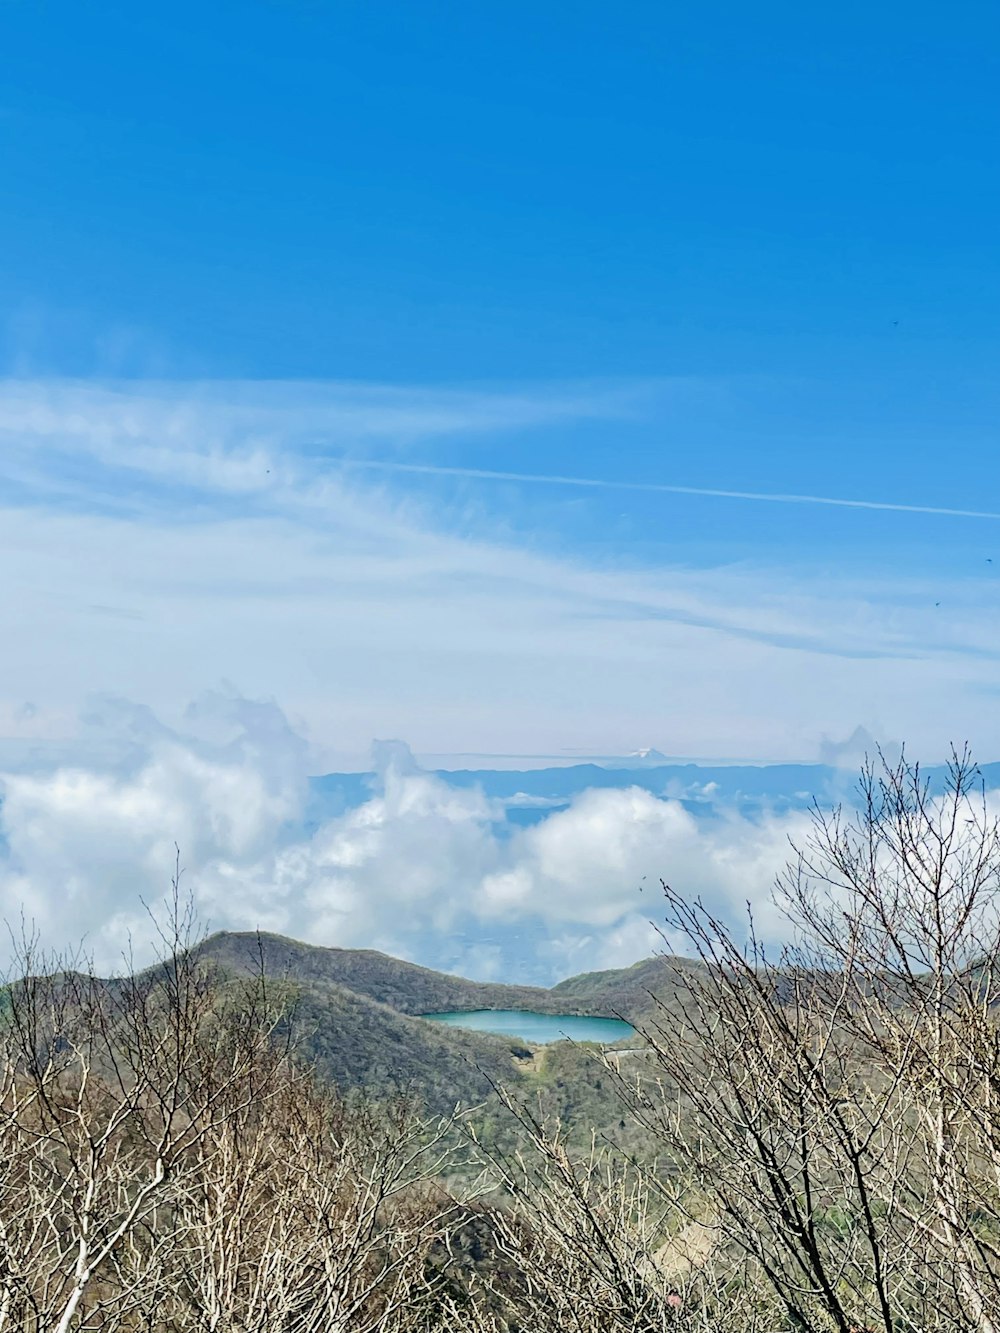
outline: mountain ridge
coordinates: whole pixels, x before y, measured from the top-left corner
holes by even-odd
[[[498,982],[483,982],[445,973],[375,950],[316,945],[268,932],[217,931],[197,946],[198,955],[240,975],[259,970],[294,981],[337,985],[409,1017],[450,1010],[530,1008],[543,1013],[578,1013],[601,1017],[630,1018],[648,1010],[648,986],[667,981],[670,968],[691,965],[684,960],[656,955],[627,967],[573,975],[548,988]]]

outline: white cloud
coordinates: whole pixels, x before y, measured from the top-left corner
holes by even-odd
[[[108,700],[98,722],[128,738],[132,761],[120,772],[61,767],[53,772],[8,774],[4,780],[0,827],[8,851],[0,884],[0,908],[9,923],[25,916],[51,946],[67,946],[86,936],[105,962],[124,945],[131,930],[143,940],[149,932],[143,902],[160,902],[170,879],[176,843],[183,848],[185,863],[199,871],[218,865],[255,865],[271,856],[286,824],[299,818],[305,794],[302,744],[274,706],[216,694],[192,709],[192,720],[225,730],[223,743],[210,743],[166,729],[149,711]]]
[[[439,966],[556,980],[566,972],[630,962],[653,949],[658,875],[737,914],[747,897],[761,903],[787,853],[786,835],[799,829],[799,817],[697,823],[679,804],[636,789],[588,791],[535,826],[506,839],[497,832],[504,805],[420,771],[399,741],[378,746],[381,788],[362,804],[308,832],[304,828],[308,750],[276,706],[229,695],[205,698],[189,711],[189,731],[171,730],[147,710],[116,702],[102,706],[92,720],[129,739],[131,757],[117,771],[78,768],[5,776],[0,823],[7,854],[0,866],[0,910],[9,922],[25,915],[50,947],[68,946],[84,936],[100,966],[112,966],[132,933],[141,959],[150,931],[143,903],[158,903],[168,884],[177,842],[200,915],[214,928],[269,929],[322,944],[377,947]],[[493,943],[499,922],[503,946]]]
[[[483,880],[483,912],[507,918],[532,912],[558,930],[567,923],[605,933],[601,948],[617,959],[644,935],[639,905],[655,918],[661,877],[692,898],[701,898],[732,919],[751,901],[766,915],[776,874],[790,855],[789,838],[803,840],[808,830],[809,817],[797,812],[750,819],[731,812],[709,823],[699,822],[677,800],[660,799],[643,789],[587,790],[569,807],[515,837],[511,851],[512,863]]]
[[[919,580],[880,573],[809,580],[792,569],[617,564],[539,537],[464,499],[340,472],[324,454],[362,455],[369,447],[405,453],[415,441],[459,441],[466,457],[486,435],[573,420],[618,421],[661,386],[561,386],[476,392],[337,385],[7,383],[0,385],[0,481],[9,499],[0,513],[0,566],[19,575],[0,581],[0,613],[6,632],[0,671],[0,755],[33,757],[40,747],[80,742],[76,718],[86,695],[109,691],[142,697],[175,721],[185,699],[226,678],[253,695],[277,694],[306,720],[311,741],[357,757],[371,735],[387,730],[408,735],[418,752],[622,753],[650,735],[676,754],[799,758],[816,753],[823,735],[846,735],[862,715],[934,758],[968,735],[983,755],[1000,748],[1000,713],[988,706],[1000,644],[994,585],[942,577],[932,596]]]

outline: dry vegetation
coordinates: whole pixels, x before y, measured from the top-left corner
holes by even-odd
[[[683,938],[699,963],[678,962],[668,998],[647,1031],[651,1055],[595,1066],[596,1075],[617,1087],[632,1136],[587,1147],[498,1085],[491,1108],[423,1121],[405,1100],[366,1102],[335,1092],[298,1059],[291,993],[261,969],[235,978],[209,965],[190,944],[190,922],[176,909],[158,968],[112,983],[26,957],[4,1000],[0,1054],[0,1333],[111,1330],[169,1333],[659,1333],[672,1328],[741,1332],[996,1330],[1000,1311],[1000,834],[971,762],[957,755],[946,791],[933,794],[906,763],[865,772],[859,814],[822,816],[780,883],[777,898],[796,943],[774,959],[665,885],[668,938]],[[483,1135],[486,1111],[516,1127],[516,1135]]]

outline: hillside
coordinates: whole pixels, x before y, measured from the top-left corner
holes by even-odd
[[[674,956],[655,956],[638,962],[630,967],[582,974],[564,980],[547,992],[550,999],[569,1009],[573,1007],[590,1012],[609,1012],[639,1026],[657,1011],[657,1000],[669,1007],[675,997],[677,972],[698,968],[698,963]]]
[[[294,1036],[302,1053],[322,1077],[343,1090],[360,1089],[379,1097],[405,1091],[431,1113],[448,1114],[458,1105],[482,1107],[478,1128],[496,1142],[508,1132],[491,1093],[502,1084],[544,1116],[559,1120],[573,1138],[596,1129],[618,1141],[625,1130],[619,1099],[592,1047],[564,1041],[536,1049],[517,1038],[475,1032],[430,1022],[419,1015],[440,1010],[493,1008],[620,1016],[640,1025],[653,1009],[650,991],[670,1001],[673,991],[671,964],[683,961],[652,957],[628,968],[583,974],[546,989],[477,982],[447,975],[374,951],[314,946],[276,935],[225,932],[210,937],[195,946],[195,956],[226,977],[240,978],[260,971],[289,988],[293,1003]],[[99,984],[115,988],[121,981],[110,979]]]
[[[517,1081],[517,1061],[530,1058],[530,1051],[517,1039],[471,1033],[430,1023],[414,1015],[441,1007],[486,1007],[499,996],[506,1004],[508,989],[519,1004],[531,1004],[535,997],[512,988],[490,988],[432,972],[372,951],[319,948],[274,935],[224,933],[211,937],[198,947],[198,955],[231,975],[246,975],[263,965],[268,975],[291,983],[295,1000],[295,1027],[304,1052],[323,1076],[344,1089],[361,1088],[381,1094],[399,1090],[416,1094],[429,1110],[450,1112],[457,1103],[474,1104],[489,1096],[491,1080]]]
[[[305,1050],[323,1076],[342,1087],[384,1092],[403,1087],[417,1094],[430,1110],[446,1112],[460,1102],[467,1106],[488,1099],[492,1081],[516,1088],[551,1114],[574,1120],[584,1114],[589,1124],[618,1125],[618,1105],[591,1056],[565,1042],[545,1048],[540,1057],[518,1039],[480,1034],[434,1024],[417,1015],[440,1010],[494,1008],[618,1015],[639,1021],[650,1006],[648,989],[670,985],[666,960],[650,959],[631,968],[573,977],[550,990],[471,981],[444,974],[370,950],[326,948],[268,934],[219,933],[200,944],[198,954],[231,975],[244,975],[264,965],[267,974],[291,982],[297,998],[296,1024]]]
[[[459,1103],[469,1106],[489,1096],[492,1082],[517,1080],[517,1062],[530,1054],[516,1039],[462,1032],[399,1013],[362,995],[331,983],[305,982],[300,985],[295,1021],[308,1055],[322,1075],[341,1088],[360,1088],[381,1094],[398,1091],[414,1094],[430,1110],[447,1114]]]

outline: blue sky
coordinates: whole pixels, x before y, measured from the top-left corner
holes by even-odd
[[[682,481],[704,476],[694,450],[705,443],[736,486],[784,486],[792,471],[807,491],[827,470],[819,454],[836,445],[843,490],[914,491],[934,482],[934,452],[949,440],[968,450],[968,472],[936,483],[958,500],[989,456],[997,346],[997,103],[1000,21],[989,4],[807,7],[792,4],[673,6],[258,3],[152,6],[10,2],[3,6],[2,285],[8,364],[51,373],[347,379],[416,383],[669,376],[752,380],[758,389],[731,420],[720,412],[673,466]],[[600,435],[549,446],[583,470],[659,473],[658,456],[615,458]],[[914,457],[916,475],[898,466],[901,450]]]
[[[159,882],[178,839],[228,921],[236,878],[256,886],[243,915],[325,941],[419,948],[377,930],[413,902],[421,940],[447,929],[472,883],[483,898],[463,967],[502,970],[502,958],[476,954],[491,929],[516,932],[533,894],[561,903],[536,929],[563,960],[629,961],[649,940],[627,896],[672,845],[696,881],[744,899],[731,848],[766,886],[789,830],[778,821],[698,831],[655,794],[590,794],[510,842],[496,843],[490,804],[407,768],[356,814],[288,851],[283,830],[302,813],[307,774],[365,765],[373,737],[404,739],[425,764],[486,755],[575,757],[656,747],[674,758],[857,761],[856,732],[935,761],[967,738],[984,761],[1000,757],[1000,377],[1000,18],[994,5],[562,4],[231,3],[154,5],[8,0],[0,5],[0,702],[0,906],[51,914],[81,865],[77,908],[113,941],[133,924],[136,888]],[[586,879],[591,913],[578,929],[567,924]],[[376,898],[398,880],[401,902]]]
[[[683,703],[687,752],[806,758],[823,730],[878,725],[940,747],[980,717],[970,702],[947,715],[956,669],[989,712],[1000,548],[998,520],[641,490],[642,485],[811,496],[992,513],[1000,510],[996,456],[1000,290],[997,73],[1000,24],[993,6],[675,6],[254,3],[156,6],[12,2],[3,6],[0,114],[0,346],[13,408],[5,418],[5,491],[16,511],[67,524],[117,520],[153,552],[153,529],[275,521],[308,546],[304,504],[333,543],[338,520],[317,517],[316,496],[334,486],[388,530],[559,565],[558,580],[619,579],[601,605],[634,603],[629,619],[664,615],[663,604],[623,591],[622,578],[686,585],[679,616],[713,634],[725,605],[779,609],[742,628],[752,641],[890,659],[882,679],[851,678],[852,698],[807,721],[772,719],[781,739],[765,744],[773,701],[746,686],[763,724],[727,745],[697,710],[717,707],[705,696]],[[658,717],[595,728],[590,719],[610,706],[592,680],[543,745],[603,749],[616,739],[673,747]],[[293,671],[255,672],[205,644],[202,688],[232,678],[312,715],[316,701]],[[82,629],[80,681],[43,671],[31,705],[70,715],[76,696],[101,687],[101,657]],[[387,678],[346,747],[358,751],[364,726],[407,728],[424,696]],[[526,733],[547,705],[528,651],[497,695],[505,713],[525,700]],[[492,730],[474,717],[420,733],[424,750],[496,749]],[[890,704],[896,652],[944,660]],[[425,676],[455,675],[473,693],[484,647],[463,660],[439,637],[442,659]],[[35,674],[30,641],[5,693],[13,710]],[[236,549],[216,554],[219,597],[238,582]],[[586,640],[567,636],[565,675],[586,675]],[[356,674],[378,679],[380,646],[358,643]],[[106,687],[132,694],[120,647]],[[531,647],[532,626],[510,610],[510,641]],[[523,480],[534,475],[614,482],[608,489]],[[684,644],[685,656],[719,662],[717,643]],[[132,589],[131,615],[151,614],[150,587]],[[724,686],[728,698],[744,693],[737,653]],[[476,560],[453,547],[454,576]],[[333,745],[336,707],[319,728]],[[318,608],[302,603],[306,640]],[[428,698],[424,720],[447,710]]]

